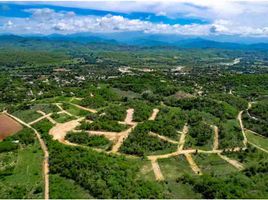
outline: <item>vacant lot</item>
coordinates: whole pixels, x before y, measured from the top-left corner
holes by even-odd
[[[0,141],[7,137],[8,136],[18,132],[19,131],[23,128],[20,124],[11,118],[4,114],[0,114]]]

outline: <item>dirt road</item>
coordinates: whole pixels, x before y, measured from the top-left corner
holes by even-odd
[[[186,136],[188,132],[188,126],[189,125],[185,124],[181,133],[181,135],[178,146],[178,151],[179,151],[183,150]]]
[[[57,124],[57,122],[53,119],[51,117],[52,113],[48,114],[47,114],[40,110],[38,110],[37,113],[42,114],[40,115],[46,116],[47,119],[53,124]]]
[[[119,133],[119,137],[118,137],[116,142],[115,140],[115,143],[112,148],[111,152],[113,153],[117,153],[119,150],[124,141],[129,135],[132,130],[136,127],[137,123],[134,124],[134,125],[125,131]]]
[[[248,143],[255,147],[256,148],[266,153],[268,153],[268,150],[265,149],[253,143],[248,141]]]
[[[244,140],[243,138],[243,143],[246,148],[247,146],[247,142],[248,142],[245,132],[242,120],[242,117],[243,111],[240,111],[237,117],[237,118],[239,122],[240,126],[243,136]]]
[[[183,154],[185,155],[186,159],[188,162],[191,168],[196,174],[201,175],[202,175],[202,173],[200,169],[195,162],[192,157],[191,154],[187,153]]]
[[[243,170],[244,168],[242,164],[235,160],[228,158],[228,157],[221,154],[218,154],[219,156],[220,157],[224,160],[226,161],[235,167],[239,170]]]
[[[213,127],[214,133],[214,139],[213,146],[213,150],[217,150],[219,146],[219,133],[218,135],[219,132],[218,127],[214,125],[211,127]]]
[[[157,181],[161,181],[164,180],[164,177],[162,173],[158,163],[156,159],[151,159],[152,168],[155,175]]]
[[[65,110],[64,110],[60,104],[61,103],[55,103],[55,105],[62,111],[57,112],[58,114],[63,113],[64,113],[70,116],[74,116],[74,115]],[[77,117],[76,115],[75,117]]]
[[[97,113],[97,110],[84,107],[73,103],[69,103],[72,105],[80,109],[94,113]]]
[[[134,109],[133,108],[129,108],[126,112],[127,112],[126,117],[124,121],[125,123],[131,125],[133,120]]]
[[[49,199],[49,153],[44,141],[41,137],[41,136],[37,131],[36,129],[35,129],[30,125],[26,123],[20,119],[6,112],[4,113],[6,114],[20,123],[29,128],[33,130],[40,144],[42,150],[44,154],[43,168],[44,180],[45,184],[44,199]]]
[[[107,138],[109,140],[114,142],[118,137],[118,135],[121,133],[113,132],[97,131],[85,131],[89,133],[89,135],[94,135],[103,136]]]
[[[29,125],[32,125],[46,118],[47,118],[48,115],[44,115],[46,116],[43,116],[29,123]]]
[[[178,141],[176,141],[164,136],[151,132],[149,132],[149,135],[160,138],[160,139],[174,144],[178,144]]]
[[[150,116],[148,120],[155,120],[159,111],[159,109],[155,108],[155,110],[154,108],[151,116]]]

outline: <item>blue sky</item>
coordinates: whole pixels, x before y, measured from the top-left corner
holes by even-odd
[[[111,1],[88,1],[84,2],[72,1],[66,2],[62,1],[22,2],[0,2],[0,33],[25,34],[42,34],[46,35],[55,33],[62,34],[69,34],[85,32],[101,33],[138,31],[146,33],[188,35],[200,36],[217,35],[234,35],[256,37],[268,37],[268,1],[237,1],[223,0],[219,1],[213,0],[195,0],[161,1]]]

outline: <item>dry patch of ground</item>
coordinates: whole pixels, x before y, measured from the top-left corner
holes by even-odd
[[[16,121],[10,117],[4,114],[0,114],[0,141],[1,141],[5,138],[18,132],[23,128],[21,124],[20,124]]]
[[[74,129],[79,125],[80,125],[80,121],[81,121],[85,118],[80,118],[75,120],[74,120],[64,123],[57,123],[54,127],[50,129],[49,134],[52,135],[54,140],[63,141],[65,137],[68,132],[73,130]]]

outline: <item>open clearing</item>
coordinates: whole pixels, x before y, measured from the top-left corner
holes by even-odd
[[[268,151],[268,138],[267,138],[263,136],[258,135],[251,131],[248,130],[246,131],[245,132],[248,139],[248,142],[256,145]]]
[[[78,118],[80,119],[70,121],[65,123],[61,123],[55,124],[57,125],[53,127],[49,132],[50,135],[52,135],[54,140],[58,140],[60,141],[64,140],[65,137],[68,132],[72,130],[80,124],[80,120],[81,121],[85,118]]]
[[[173,162],[184,162],[177,165],[185,168],[184,171],[191,172],[201,176],[204,169],[204,172],[209,171],[212,165],[208,165],[210,158],[214,162],[220,163],[220,166],[228,165],[230,170],[240,170],[244,169],[244,166],[236,160],[230,158],[221,154],[222,152],[231,151],[233,152],[245,150],[244,148],[236,147],[223,149],[219,149],[219,128],[214,125],[210,125],[214,132],[213,146],[211,150],[191,149],[185,149],[185,140],[188,136],[189,126],[186,122],[182,129],[177,131],[179,138],[177,141],[150,131],[148,134],[170,143],[177,145],[177,150],[171,153],[156,155],[149,155],[147,158],[151,165],[147,170],[153,172],[156,180],[161,181],[165,180],[165,174],[169,179],[170,175],[167,171],[168,166],[161,160],[166,160],[167,164],[170,160]],[[58,141],[66,145],[79,146],[85,148],[90,148],[88,147],[70,142],[65,139],[66,134],[71,131],[77,132],[81,131],[75,129],[85,117],[80,117],[77,115],[72,114],[62,108],[60,103],[54,104],[60,109],[59,114],[65,113],[64,114],[70,117],[76,118],[75,120],[71,120],[64,123],[59,123],[52,118],[52,113],[46,114],[40,110],[36,111],[43,116],[27,124],[21,123],[31,128],[31,125],[46,118],[55,125],[49,130],[49,134],[53,136],[53,139]],[[133,121],[134,109],[130,108],[126,110],[126,116],[123,122],[119,121],[119,123],[125,124],[129,126],[126,130],[119,132],[95,131],[86,131],[90,135],[102,135],[114,143],[110,151],[105,151],[101,150],[102,152],[117,154],[122,154],[118,152],[125,140],[133,130],[139,123]],[[266,151],[267,146],[265,142],[259,140],[258,136],[243,128],[242,115],[244,111],[240,111],[237,117],[244,140],[243,140],[245,148],[248,144],[253,143],[255,147]],[[209,159],[206,165],[202,165],[200,159],[196,161],[196,155],[203,155],[207,155],[206,160]],[[48,174],[48,153],[46,149],[45,153],[44,173]],[[155,120],[160,109],[154,108],[149,120]],[[2,113],[2,118],[10,120],[10,124],[14,123],[18,124],[21,129],[23,127],[11,118],[3,114]],[[163,165],[164,173],[162,172],[161,165]],[[95,150],[99,152],[100,150],[95,148],[91,148]],[[46,184],[46,191],[48,191],[48,184]],[[44,195],[48,198],[48,193]],[[46,182],[48,182],[48,175],[47,177]],[[210,167],[207,170],[206,166]],[[43,141],[39,143],[42,145]],[[37,135],[39,134],[34,130]],[[93,112],[88,110],[86,111]]]
[[[21,124],[19,124],[19,123],[8,116],[4,114],[0,114],[0,141],[1,141],[5,138],[18,132],[23,128]]]

